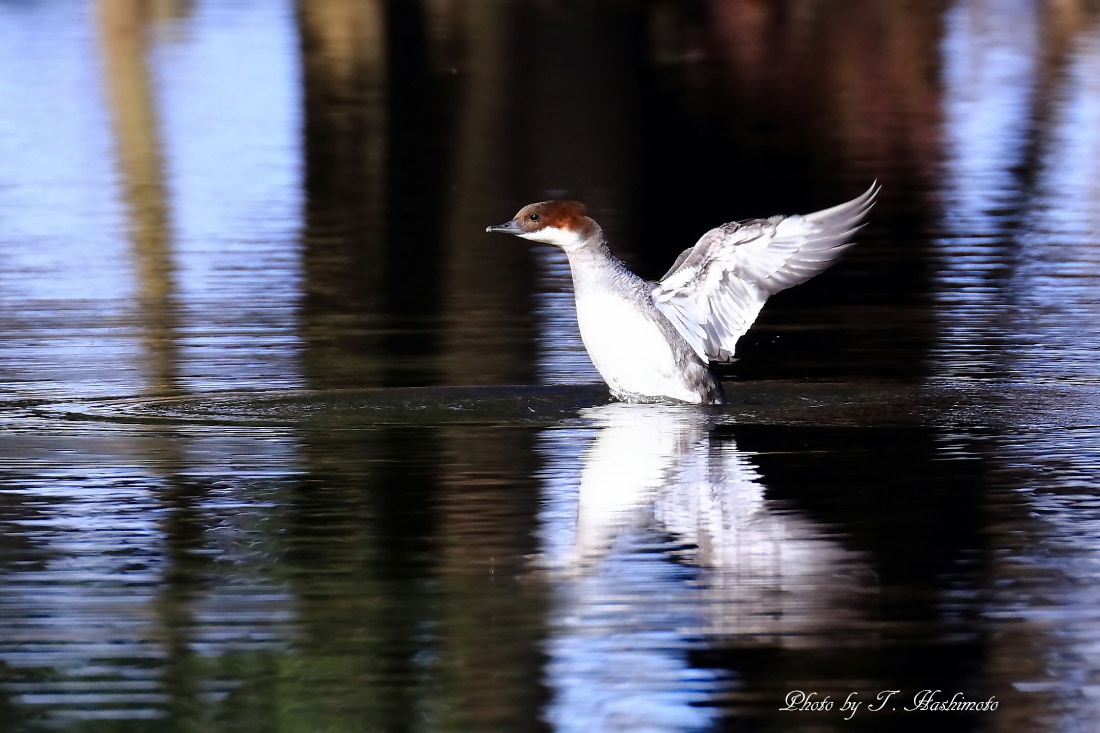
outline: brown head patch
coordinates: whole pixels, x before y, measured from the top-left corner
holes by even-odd
[[[525,232],[534,232],[547,227],[551,227],[574,232],[582,236],[589,234],[589,229],[595,227],[595,222],[586,216],[586,207],[580,202],[568,200],[550,200],[527,205],[516,214],[514,221]]]

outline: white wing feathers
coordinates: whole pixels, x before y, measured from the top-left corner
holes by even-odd
[[[774,216],[767,219],[728,223],[709,231],[690,249],[681,254],[671,269],[653,288],[652,296],[657,307],[702,359],[713,361],[730,361],[733,357],[736,342],[754,322],[767,298],[782,290],[804,282],[829,267],[853,243],[848,240],[862,227],[861,222],[874,204],[881,187],[876,181],[866,192],[849,202],[804,216]]]

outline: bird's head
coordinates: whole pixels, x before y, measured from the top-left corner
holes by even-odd
[[[527,205],[518,212],[513,219],[503,224],[487,227],[486,232],[502,232],[512,234],[523,238],[555,245],[568,252],[583,245],[594,238],[599,239],[600,229],[594,220],[586,215],[586,208],[582,203],[568,200],[550,200]]]

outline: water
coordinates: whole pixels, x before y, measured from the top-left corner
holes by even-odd
[[[827,730],[1093,731],[1100,708],[1100,383],[1100,17],[1089,2],[785,3],[477,3],[53,1],[0,3],[0,729],[11,730],[595,731]],[[858,245],[826,276],[772,299],[726,373],[731,404],[724,409],[610,404],[582,349],[560,252],[482,233],[526,203],[563,192],[586,201],[628,263],[651,278],[707,228],[730,219],[820,208],[853,197],[877,177],[886,188]],[[993,712],[906,711],[921,690],[998,702]],[[829,711],[781,711],[793,691],[833,701]]]

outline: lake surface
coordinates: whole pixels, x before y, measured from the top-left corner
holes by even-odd
[[[1088,1],[557,3],[292,0],[0,0],[0,728],[4,731],[580,731],[1093,731],[1100,712],[1100,14]],[[724,373],[730,404],[722,408],[612,404],[577,335],[567,266],[560,251],[483,232],[528,202],[562,194],[584,200],[624,260],[654,278],[706,229],[732,219],[816,210],[852,198],[877,178],[885,188],[858,245],[828,274],[772,300]],[[936,711],[954,697],[995,710]]]

